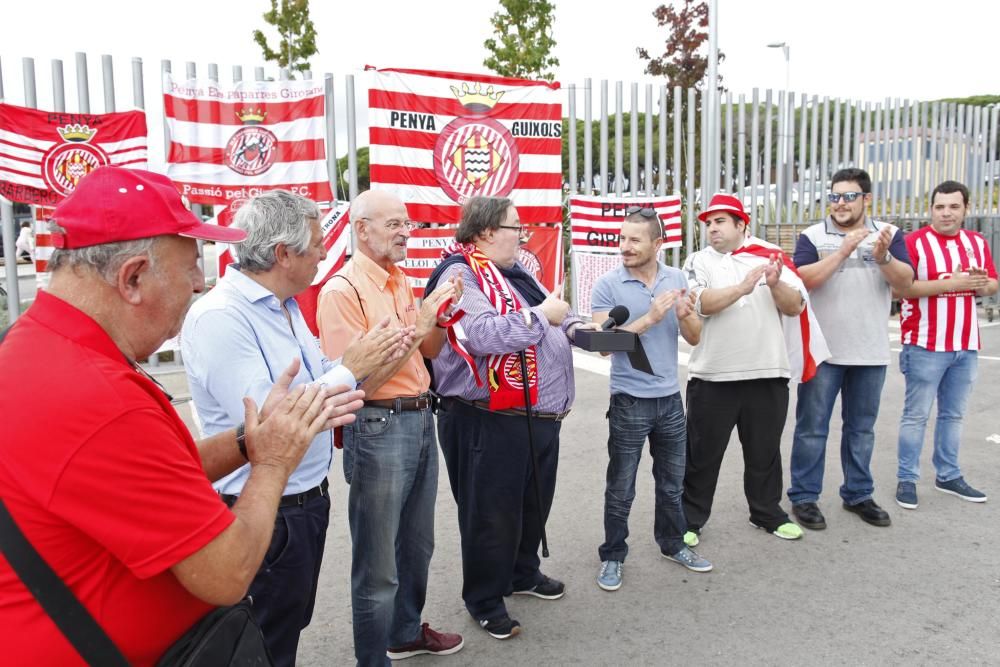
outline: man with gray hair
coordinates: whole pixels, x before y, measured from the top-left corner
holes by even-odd
[[[438,632],[422,621],[429,566],[434,547],[434,519],[438,477],[438,460],[429,387],[431,381],[423,359],[436,357],[444,342],[445,312],[462,297],[454,280],[444,282],[432,293],[427,291],[418,309],[408,278],[396,264],[406,257],[407,240],[413,226],[404,204],[391,193],[369,190],[356,197],[350,209],[357,247],[353,257],[322,289],[317,315],[323,352],[332,356],[343,353],[349,340],[369,330],[373,324],[388,316],[400,327],[416,327],[407,354],[373,372],[362,384],[367,398],[356,423],[344,428],[344,472],[349,486],[348,515],[352,539],[351,585],[355,652],[358,665],[366,667],[422,654],[449,655],[461,649],[464,641],[458,634]]]
[[[324,357],[306,324],[294,298],[311,284],[325,253],[316,203],[287,191],[273,190],[248,200],[236,213],[234,226],[245,231],[248,237],[234,246],[240,263],[231,265],[213,290],[193,305],[182,328],[182,353],[194,403],[208,436],[233,427],[242,420],[241,398],[248,395],[259,401],[269,391],[281,369],[296,358],[302,362],[291,386],[320,382],[343,390],[350,388],[398,355],[410,331],[389,328],[385,319],[371,333],[348,346],[339,364]],[[311,618],[330,509],[327,477],[333,457],[333,433],[326,431],[318,434],[285,488],[270,548],[249,592],[255,600],[254,611],[276,665],[294,665],[300,632]],[[247,479],[248,467],[244,466],[214,484],[226,504],[237,503]]]

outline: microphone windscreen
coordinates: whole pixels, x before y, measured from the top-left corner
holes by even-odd
[[[616,326],[620,326],[626,323],[630,314],[628,308],[622,305],[616,305],[609,313],[609,318],[614,320]]]

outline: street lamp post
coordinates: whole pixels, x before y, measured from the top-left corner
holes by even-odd
[[[784,102],[782,106],[780,116],[781,130],[779,134],[779,144],[780,160],[778,166],[779,170],[779,185],[783,181],[788,181],[783,183],[784,187],[791,190],[792,185],[791,181],[793,177],[789,168],[790,160],[790,128],[791,120],[789,112],[790,104],[790,45],[786,42],[773,42],[766,45],[770,48],[780,48],[784,56],[785,66]],[[776,193],[776,206],[786,199],[780,187]],[[786,174],[788,178],[780,178]]]

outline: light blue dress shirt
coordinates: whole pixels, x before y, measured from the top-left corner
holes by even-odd
[[[242,400],[245,395],[253,398],[259,408],[263,403],[274,382],[296,357],[302,361],[292,386],[312,382],[331,370],[339,369],[335,384],[344,384],[354,388],[357,381],[349,369],[324,357],[315,338],[307,326],[296,301],[290,297],[284,304],[291,318],[291,327],[278,299],[271,291],[242,273],[233,264],[214,288],[193,304],[185,319],[181,334],[181,348],[194,405],[201,420],[204,433],[208,436],[233,428],[244,421],[245,412]],[[300,493],[318,485],[327,477],[333,454],[332,431],[322,431],[313,441],[285,488],[284,495]],[[244,466],[214,483],[214,487],[222,494],[239,494],[249,475],[250,465]]]
[[[662,320],[639,337],[655,376],[633,369],[625,352],[613,352],[610,382],[611,393],[623,393],[642,398],[653,398],[669,396],[680,391],[678,376],[678,342],[679,326],[674,308],[670,308]],[[681,271],[658,262],[658,270],[652,290],[636,278],[622,265],[598,278],[593,288],[591,298],[593,312],[608,312],[618,305],[628,307],[630,323],[647,313],[654,298],[665,291],[687,288],[687,281]]]

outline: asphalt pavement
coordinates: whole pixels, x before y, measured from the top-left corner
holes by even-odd
[[[662,558],[653,539],[653,492],[650,457],[643,456],[630,523],[630,552],[624,568],[624,585],[616,592],[601,591],[594,581],[600,564],[596,551],[603,538],[603,496],[607,454],[607,360],[587,353],[577,352],[577,402],[563,426],[558,484],[548,529],[551,557],[543,562],[543,572],[566,582],[566,597],[554,602],[519,596],[508,601],[509,612],[522,623],[522,635],[504,642],[491,638],[468,616],[461,602],[461,566],[456,511],[443,462],[440,471],[433,557],[424,617],[434,628],[464,634],[466,647],[454,656],[411,658],[408,665],[655,665],[680,663],[767,665],[997,664],[1000,660],[997,620],[1000,616],[1000,531],[1000,428],[995,407],[1000,393],[1000,324],[983,320],[979,376],[969,402],[961,451],[962,470],[969,482],[993,496],[986,504],[973,504],[933,490],[930,428],[922,458],[923,479],[918,483],[919,510],[904,510],[895,504],[896,441],[905,385],[898,368],[899,325],[889,329],[894,355],[883,392],[873,464],[876,500],[891,514],[892,526],[876,529],[842,509],[837,490],[842,480],[839,462],[840,418],[833,418],[821,506],[829,527],[791,543],[750,527],[742,485],[743,463],[735,434],[722,469],[713,514],[696,549],[716,565],[711,573],[696,574]],[[330,476],[333,510],[314,618],[302,637],[298,662],[307,667],[353,663],[350,593],[350,541],[346,513],[346,488],[338,453]],[[185,389],[183,371],[170,363],[153,370],[181,395]],[[782,444],[786,488],[795,404],[794,387]],[[180,409],[190,424],[189,402]]]

